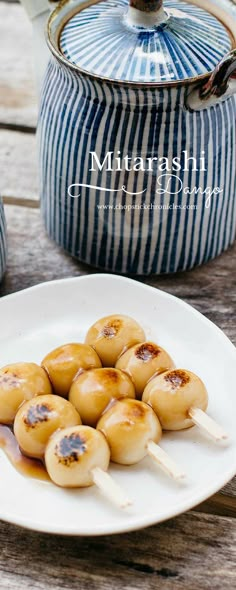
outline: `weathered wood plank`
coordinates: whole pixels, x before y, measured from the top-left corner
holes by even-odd
[[[6,211],[8,230],[9,253],[8,258],[8,269],[4,279],[0,287],[0,295],[2,295],[25,288],[43,281],[52,280],[57,277],[59,272],[61,278],[83,274],[94,271],[85,266],[78,263],[69,256],[65,254],[46,236],[40,216],[39,211],[24,207],[6,206]]]
[[[33,533],[2,523],[0,529],[0,541],[2,549],[0,560],[0,589],[22,590],[28,589],[47,590],[64,588],[86,590],[142,590],[156,590],[160,585],[163,590],[182,590],[192,588],[196,590],[212,590],[233,589],[236,583],[235,558],[235,545],[236,535],[235,520],[201,515],[192,513],[160,525],[135,533],[97,539],[87,538],[66,538]]]
[[[35,135],[28,134],[4,130],[0,130],[0,168],[1,172],[0,179],[0,193],[5,197],[9,197],[29,199],[38,199],[37,157],[36,154],[36,140]]]
[[[32,55],[31,26],[22,8],[19,4],[0,2],[0,45],[1,63],[0,86],[0,123],[11,123],[15,125],[27,125],[34,128],[36,124],[37,110],[36,97],[32,64]]]
[[[222,516],[227,516],[231,517],[236,518],[236,499],[235,495],[232,497],[221,492],[216,494],[209,499],[198,506],[194,509],[199,512],[203,512],[209,514],[216,514]],[[236,482],[235,478],[233,481]]]
[[[222,494],[230,496],[235,496],[236,498],[236,476],[233,480],[222,489]]]
[[[40,208],[40,204],[38,199],[34,198],[27,198],[17,197],[10,195],[8,196],[3,196],[3,202],[5,205],[9,205],[22,206],[30,208],[38,209]]]

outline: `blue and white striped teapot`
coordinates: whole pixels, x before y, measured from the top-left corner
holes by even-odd
[[[130,0],[69,0],[63,0],[50,15],[47,28],[47,40],[51,55],[42,91],[39,122],[41,203],[47,230],[56,241],[74,256],[87,263],[113,272],[143,274],[169,272],[190,268],[214,257],[227,248],[235,239],[236,217],[236,22],[218,1],[198,0]]]

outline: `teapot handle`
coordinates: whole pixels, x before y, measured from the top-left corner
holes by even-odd
[[[199,85],[187,95],[186,106],[189,110],[199,111],[209,107],[214,106],[236,93],[236,49],[234,49],[223,58],[217,66],[207,81],[199,87]]]

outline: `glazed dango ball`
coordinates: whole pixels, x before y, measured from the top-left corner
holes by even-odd
[[[164,370],[173,368],[174,364],[171,358],[167,352],[155,343],[148,341],[143,343],[135,345],[123,354],[118,360],[116,364],[116,368],[125,371],[131,378],[135,386],[137,397],[141,399],[145,387],[147,383],[154,375],[164,371]]]
[[[128,398],[135,398],[135,391],[133,383],[127,375],[118,369],[110,368],[98,368],[82,373],[73,381],[68,398],[78,411],[84,424],[95,427],[101,415],[109,404],[113,399]]]
[[[43,395],[24,403],[17,412],[14,424],[14,433],[22,453],[28,456],[40,459],[44,457],[46,446],[50,437],[56,430],[81,424],[80,416],[72,404],[67,400],[55,395]]]
[[[149,404],[153,409],[157,415],[164,430],[179,430],[191,427],[193,423],[189,415],[190,408],[198,408],[204,411],[207,409],[208,401],[208,395],[204,384],[198,376],[189,371],[181,369],[178,369],[165,372],[151,380],[144,390],[143,401]]]
[[[147,453],[147,446],[149,441],[157,442],[160,440],[162,433],[160,422],[150,406],[138,400],[127,399],[115,402],[102,416],[97,425],[97,429],[105,435],[111,451],[111,460],[117,463],[125,465],[129,465],[137,463],[145,457]]]
[[[86,343],[94,348],[102,361],[103,366],[110,367],[114,366],[119,356],[134,344],[142,342],[145,340],[145,335],[143,330],[139,324],[133,319],[124,315],[111,315],[98,320],[89,330],[86,337]]]
[[[73,380],[77,373],[81,370],[86,370],[101,367],[101,362],[95,350],[88,345],[79,343],[74,343],[61,346],[49,353],[42,361],[42,365],[47,372],[54,389],[54,393],[63,397],[67,397]]]
[[[88,426],[76,426],[59,431],[52,436],[47,446],[45,454],[45,462],[48,473],[53,482],[59,486],[66,487],[86,487],[94,484],[92,470],[98,467],[107,472],[110,460],[110,451],[104,435],[100,432]]]
[[[24,402],[36,396],[44,394],[52,394],[52,390],[51,385],[45,370],[41,367],[34,363],[25,363],[10,364],[0,369],[0,423],[5,424],[12,424],[19,407]]]

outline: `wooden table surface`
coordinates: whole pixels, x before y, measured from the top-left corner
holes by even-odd
[[[143,588],[150,590],[160,587],[165,590],[236,589],[235,552],[236,530],[236,478],[220,492],[193,511],[167,522],[136,533],[98,538],[68,538],[31,532],[5,523],[0,523],[0,589],[20,590],[24,588],[35,589],[58,589],[62,588],[86,590],[136,590]],[[97,271],[73,260],[52,243],[46,235],[40,218],[37,186],[35,130],[37,111],[31,60],[32,51],[30,26],[20,5],[13,1],[5,2],[0,0],[0,193],[4,198],[8,227],[9,252],[7,273],[0,287],[0,296],[46,281],[61,277],[79,276]],[[178,296],[192,305],[216,323],[236,344],[236,245],[218,259],[193,271],[172,276],[150,277],[145,279],[146,283]]]

